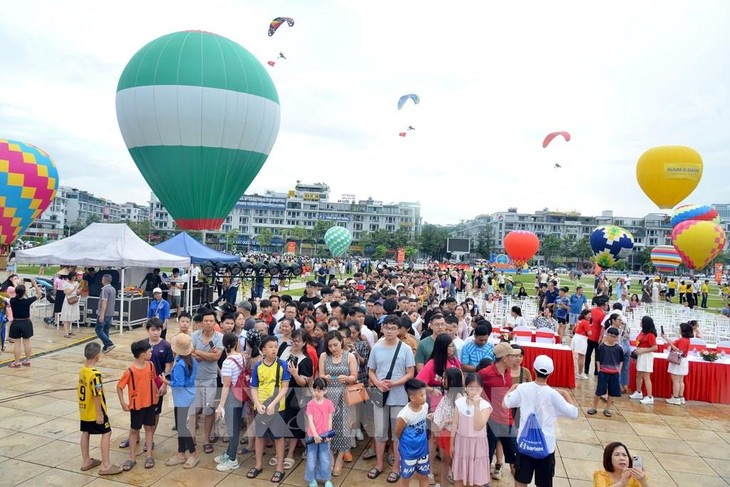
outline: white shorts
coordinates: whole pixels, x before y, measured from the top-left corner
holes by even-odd
[[[571,343],[571,349],[575,352],[579,354],[585,355],[587,350],[587,337],[579,334],[575,334],[572,338]]]
[[[688,358],[682,358],[680,364],[669,363],[668,370],[669,374],[684,376],[688,375]]]
[[[653,372],[654,356],[655,355],[651,352],[645,353],[638,355],[636,367],[637,372],[646,372],[651,373]]]

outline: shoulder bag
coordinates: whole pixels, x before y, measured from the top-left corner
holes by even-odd
[[[370,401],[375,405],[383,409],[387,401],[390,391],[380,391],[377,387],[373,387],[370,394]],[[389,370],[387,374],[383,380],[389,380],[391,379],[395,364],[397,360],[402,343],[400,340],[399,340],[394,353],[393,358],[391,362]]]
[[[682,356],[680,353],[673,349],[669,352],[667,359],[669,363],[672,363],[677,365],[681,364],[681,360]]]

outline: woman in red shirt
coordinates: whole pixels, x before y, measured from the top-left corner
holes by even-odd
[[[589,377],[584,371],[586,353],[588,344],[588,340],[592,333],[589,318],[592,311],[585,309],[580,312],[579,318],[574,330],[574,334],[571,341],[571,349],[577,354],[578,360],[578,371],[577,378],[580,379],[587,380]]]
[[[672,349],[680,353],[682,357],[679,364],[669,363],[668,370],[672,380],[672,398],[666,400],[668,404],[681,405],[685,403],[684,394],[685,385],[684,384],[684,378],[688,373],[688,355],[690,347],[690,340],[693,336],[692,326],[688,323],[680,323],[680,330],[681,337],[674,341],[673,343],[668,340],[664,334],[662,336],[670,345]]]
[[[648,316],[643,316],[641,323],[642,330],[636,339],[636,347],[632,355],[636,357],[637,362],[636,367],[637,374],[636,381],[636,389],[634,393],[630,395],[630,399],[639,399],[642,404],[649,405],[654,404],[651,376],[653,369],[654,358],[653,354],[657,349],[657,332],[652,318]],[[642,392],[642,381],[646,388],[647,394],[645,397]]]

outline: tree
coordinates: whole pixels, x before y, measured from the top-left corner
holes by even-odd
[[[492,251],[493,243],[493,237],[492,226],[490,225],[484,227],[478,234],[476,238],[476,246],[475,250],[481,257],[485,259],[489,259]]]
[[[239,235],[239,231],[235,229],[231,229],[225,233],[224,237],[226,246],[226,251],[229,251],[229,249],[235,249],[237,241]]]
[[[373,258],[377,260],[381,260],[386,258],[388,248],[386,246],[381,244],[376,246],[375,251],[373,254]]]
[[[581,266],[585,261],[590,260],[593,254],[592,249],[590,245],[590,240],[588,236],[585,236],[576,242],[575,248],[579,266]]]
[[[422,228],[418,241],[419,248],[422,253],[435,259],[442,259],[446,252],[446,247],[448,236],[448,230],[447,228],[431,224],[425,224]]]
[[[554,234],[548,234],[543,237],[540,243],[541,252],[545,260],[545,265],[549,267],[551,263],[559,254],[562,244],[562,239],[558,235]]]
[[[273,234],[270,228],[262,228],[257,236],[256,235],[256,240],[260,248],[266,248],[270,246],[272,240]]]
[[[412,259],[417,255],[418,251],[415,247],[409,245],[405,247],[405,257],[408,261]]]
[[[149,220],[145,220],[140,222],[128,222],[128,225],[130,228],[137,236],[148,242],[153,230],[153,224]]]
[[[311,231],[313,237],[316,243],[324,243],[324,236],[328,229],[334,225],[333,222],[322,220],[318,220],[315,225]]]
[[[311,231],[304,227],[298,226],[293,228],[286,230],[286,237],[290,240],[300,243],[306,241],[311,238]]]

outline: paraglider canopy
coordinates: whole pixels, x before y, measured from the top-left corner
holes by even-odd
[[[277,17],[271,21],[268,31],[268,36],[272,37],[279,27],[285,22],[287,23],[289,27],[293,26],[295,22],[293,18],[287,17]]]
[[[415,94],[408,94],[401,96],[398,101],[398,110],[400,110],[409,99],[413,101],[414,104],[419,104],[420,100],[419,96]]]
[[[570,141],[571,137],[569,133],[565,131],[561,131],[559,132],[554,132],[547,135],[544,140],[542,145],[544,149],[545,148],[551,143],[553,139],[559,135],[562,135],[566,142]]]

